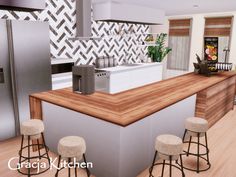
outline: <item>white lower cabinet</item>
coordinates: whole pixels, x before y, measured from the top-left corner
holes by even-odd
[[[72,73],[70,72],[66,73],[54,74],[52,76],[52,89],[54,90],[70,87],[72,87]]]

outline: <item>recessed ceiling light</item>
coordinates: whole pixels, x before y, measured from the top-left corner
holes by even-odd
[[[195,8],[198,8],[200,6],[196,4],[192,6]]]

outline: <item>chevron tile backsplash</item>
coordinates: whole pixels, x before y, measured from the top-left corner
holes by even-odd
[[[107,55],[112,56],[119,60],[121,64],[123,60],[127,60],[131,62],[139,61],[139,57],[146,54],[146,47],[138,45],[143,41],[145,37],[144,33],[149,33],[149,26],[147,25],[130,24],[122,23],[102,22],[98,22],[92,21],[92,36],[102,36],[101,40],[79,40],[73,41],[67,39],[75,36],[76,32],[76,0],[46,0],[46,9],[43,11],[23,12],[0,10],[0,18],[4,19],[33,20],[48,21],[50,25],[50,39],[51,57],[56,58],[71,58],[79,60],[79,64],[89,64],[93,63],[95,58]],[[131,35],[126,34],[122,35],[118,35],[118,32],[120,29],[127,32],[132,30],[135,33]]]

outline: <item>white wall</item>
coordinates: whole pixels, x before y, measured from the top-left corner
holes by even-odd
[[[189,71],[194,71],[193,62],[196,62],[196,54],[203,57],[204,37],[203,39],[204,34],[205,22],[204,15],[200,14],[198,15],[193,15],[192,18],[191,38],[190,47],[190,58],[189,67]]]
[[[158,34],[163,33],[167,33],[168,35],[169,31],[169,23],[168,18],[166,18],[163,25],[155,25],[151,26],[150,31],[151,29],[151,33],[156,33]],[[167,57],[162,61],[163,65],[163,73],[162,75],[163,79],[167,78]],[[166,45],[168,45],[168,39],[166,42]]]
[[[193,71],[193,62],[196,62],[196,57],[195,55],[196,53],[203,57],[204,35],[205,21],[205,17],[214,17],[227,16],[231,16],[235,17],[233,20],[232,30],[231,39],[230,49],[229,62],[236,64],[236,15],[236,11],[233,12],[212,13],[198,14],[181,15],[175,16],[167,16],[164,24],[159,26],[153,26],[152,28],[152,32],[162,33],[168,33],[169,26],[168,21],[168,19],[175,19],[192,18],[192,23],[191,40],[190,53],[189,72]],[[180,71],[168,70],[164,69],[165,73],[163,75],[167,77],[172,77],[176,75],[178,75],[184,73]]]
[[[230,51],[231,49],[229,57],[229,62],[232,62],[235,66],[236,62],[236,12],[233,13],[234,17],[233,20],[233,24],[231,32],[231,38]]]

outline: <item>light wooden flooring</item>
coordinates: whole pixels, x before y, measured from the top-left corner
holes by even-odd
[[[17,138],[10,139],[8,140],[0,143],[0,177],[22,177],[25,175],[22,175],[16,171],[9,170],[8,167],[8,162],[10,158],[19,156],[18,155],[17,152],[19,151],[20,147],[21,138],[19,137]],[[42,174],[36,176],[40,177],[54,177],[56,172],[56,170],[54,167],[53,170],[49,170]],[[63,169],[63,170],[59,172],[59,177],[67,177],[68,174],[68,170],[67,169]],[[79,169],[77,173],[78,175],[78,177],[87,177],[85,170]],[[17,160],[13,160],[11,164],[12,164],[13,168],[15,166],[16,168]],[[49,156],[53,158],[53,160],[56,156],[55,154],[50,152]],[[71,175],[74,176],[74,170],[71,170]],[[57,164],[57,162],[53,163],[56,164]]]
[[[230,112],[212,127],[208,132],[208,140],[210,151],[210,159],[212,166],[208,171],[198,174],[194,172],[187,171],[185,170],[186,177],[236,177],[236,106],[234,110]],[[14,138],[0,143],[0,177],[23,177],[18,172],[14,171],[10,171],[7,166],[8,160],[12,157],[17,156],[17,151],[19,150],[20,142],[20,138]],[[53,177],[55,173],[55,170],[53,170],[37,176],[41,177]],[[148,168],[136,177],[149,177]],[[160,167],[154,169],[154,173],[153,173],[155,177],[159,177]],[[87,174],[83,171],[79,171],[79,177],[87,176],[85,175]],[[61,172],[60,176],[65,177],[67,176],[67,170]],[[173,177],[178,177],[179,175],[178,171],[173,170],[174,172]],[[166,171],[166,176],[168,176],[168,167],[166,167],[167,173]],[[55,157],[55,154],[50,153],[51,156]]]
[[[236,107],[234,107],[234,110],[229,112],[226,116],[216,123],[208,132],[208,143],[210,150],[210,156],[211,168],[207,171],[197,174],[197,173],[185,170],[186,177],[236,177]],[[155,167],[153,175],[156,177],[160,177],[161,167]],[[149,177],[148,169],[147,169],[136,177]],[[181,176],[178,171],[174,170],[173,177]],[[169,169],[167,165],[166,167],[165,176],[168,176],[168,171]],[[193,162],[194,158],[189,161],[184,161],[189,164]],[[194,147],[193,150],[194,152]]]

